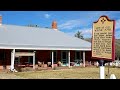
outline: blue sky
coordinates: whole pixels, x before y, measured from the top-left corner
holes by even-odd
[[[58,25],[58,29],[63,32],[71,36],[74,36],[77,31],[81,31],[85,39],[86,38],[91,38],[92,34],[91,35],[92,30],[92,26],[93,22],[98,20],[101,15],[107,15],[111,20],[115,20],[116,21],[115,30],[115,37],[118,39],[120,39],[120,11],[0,11],[0,16],[1,14],[3,18],[2,23],[5,24],[22,25],[24,26],[30,24],[36,24],[40,26],[41,27],[47,27],[51,28],[51,24],[53,20],[56,20]]]

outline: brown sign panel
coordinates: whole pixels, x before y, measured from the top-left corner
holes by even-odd
[[[114,37],[115,31],[114,33],[115,27],[115,22],[114,20],[110,20],[107,16],[101,16],[98,20],[98,21],[93,23],[92,38],[92,48],[91,46],[92,50],[92,58],[96,58],[106,60],[111,60],[111,61],[115,60],[115,35]]]

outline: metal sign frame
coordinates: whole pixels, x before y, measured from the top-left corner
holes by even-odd
[[[115,60],[115,20],[111,20],[108,18],[109,17],[104,15],[102,16],[97,20],[99,21],[93,22],[92,35],[92,42],[91,47],[92,53],[91,56],[92,54],[92,59],[99,59],[113,61]],[[110,27],[109,25],[111,25],[112,28],[113,27],[111,31],[112,31],[112,36],[111,37],[113,38],[107,38],[112,40],[111,46],[111,50],[112,49],[110,54],[107,53],[107,55],[110,55],[111,53],[111,58],[106,57],[103,53],[100,55],[102,56],[96,55],[97,56],[93,55],[98,53],[95,52],[98,52],[99,54],[100,50],[101,49],[96,50],[94,50],[96,49],[92,47],[96,46],[93,44],[95,44],[94,39],[96,38],[93,38],[93,35],[97,32],[98,32],[100,31],[97,31],[97,29],[95,30],[95,23],[97,26],[97,23],[102,23],[100,25],[98,24],[99,27],[103,29],[100,29],[98,29],[99,30],[101,30],[102,33],[102,30],[107,30],[107,29],[104,29],[105,27],[103,26],[107,25],[107,24],[103,24],[105,23],[109,22],[107,23],[111,22],[110,23],[112,22],[113,24],[108,24],[108,25],[108,27]],[[100,39],[104,41],[106,39]],[[106,31],[105,31],[106,33],[108,32]],[[111,29],[108,29],[109,30]],[[103,54],[103,57],[102,55]]]

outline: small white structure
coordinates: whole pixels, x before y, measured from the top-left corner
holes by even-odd
[[[104,66],[100,66],[100,79],[105,79],[105,67]]]
[[[111,74],[110,77],[110,79],[116,79],[116,76],[113,74]]]

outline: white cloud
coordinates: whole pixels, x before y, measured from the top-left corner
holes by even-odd
[[[116,22],[116,26],[115,29],[120,29],[120,20],[119,18]]]
[[[90,13],[86,15],[80,15],[82,16],[78,18],[80,19],[74,19],[76,20],[72,19],[74,20],[69,20],[58,26],[59,29],[66,29],[67,30],[72,29],[76,27],[82,28],[81,27],[87,28],[85,27],[91,26],[92,28],[92,24],[93,22],[98,20],[99,19],[98,14],[100,16],[101,13],[99,12],[100,13],[96,12],[96,13]],[[92,15],[94,14],[94,16]]]
[[[45,18],[49,18],[51,16],[48,14],[44,14]]]
[[[70,36],[74,36],[75,34],[75,32],[64,32]]]
[[[82,33],[84,36],[85,37],[91,37],[92,35],[92,26],[93,22],[97,21],[98,20],[100,16],[104,15],[108,16],[111,20],[113,20],[117,19],[116,16],[117,14],[119,17],[120,12],[105,11],[99,12],[100,11],[96,12],[97,11],[93,12],[95,11],[91,12],[87,12],[87,15],[86,13],[82,13],[78,16],[80,16],[79,19],[77,19],[69,20],[65,22],[63,20],[62,24],[61,24],[57,27],[62,31],[66,33],[71,36],[74,36],[75,33],[77,33],[77,31],[82,31]],[[120,27],[120,19],[116,20],[115,29],[115,34],[116,38],[120,38],[120,29],[119,31]]]
[[[91,38],[92,34],[92,28],[83,28],[78,30],[79,31],[81,31],[83,35],[84,38]],[[77,31],[76,30],[76,32],[77,32]]]
[[[82,29],[72,30],[73,31],[65,32],[67,34],[71,36],[74,36],[79,31],[82,32],[83,36],[84,36],[84,38],[91,38],[92,35],[92,28],[81,28]],[[119,29],[120,29],[120,19],[116,21],[115,36],[116,39],[120,39],[120,30]],[[64,32],[64,31],[63,32]]]
[[[80,26],[81,22],[78,18],[77,20],[69,20],[62,24],[58,26],[60,29],[72,29],[72,28]]]
[[[120,31],[119,31],[115,33],[115,37],[116,39],[120,39]]]
[[[102,12],[97,11],[99,12],[92,11],[94,12],[88,12],[90,11],[87,12],[83,13],[85,12],[81,13],[80,12],[79,19],[77,19],[69,20],[58,26],[59,29],[63,29],[67,30],[72,29],[76,27],[81,27],[79,28],[83,27],[86,28],[88,26],[92,27],[92,23],[98,20],[101,15],[105,15],[108,13],[104,11]],[[71,18],[72,18],[72,17],[71,16]]]
[[[90,28],[82,28],[84,29],[79,29],[79,31],[80,31],[84,34],[92,34],[92,29]]]
[[[78,29],[71,32],[64,32],[67,34],[71,36],[74,36],[78,31],[82,32],[84,38],[91,38],[92,34],[92,28],[84,28],[82,29]]]
[[[118,38],[120,39],[120,19],[118,19],[117,21],[116,19],[115,30],[115,38],[119,39]]]

